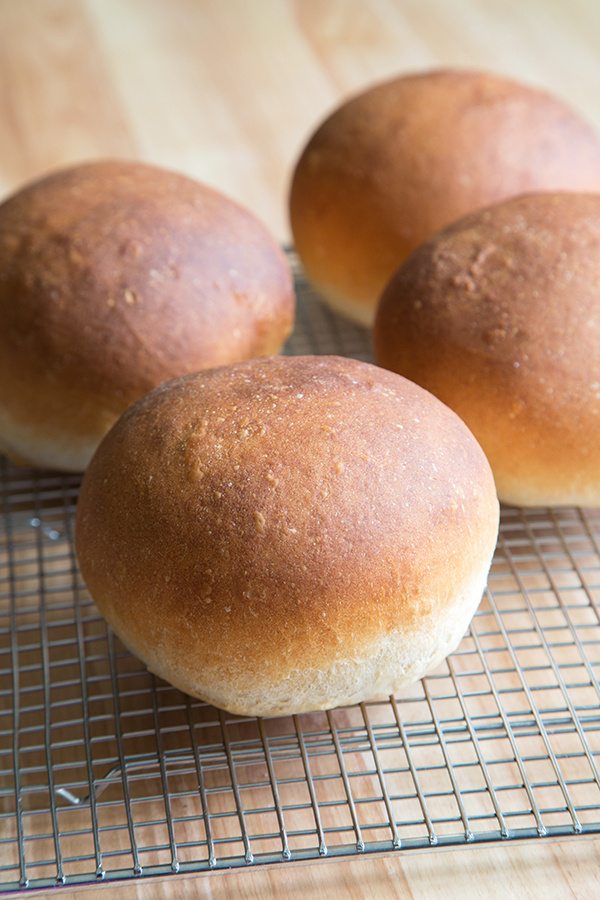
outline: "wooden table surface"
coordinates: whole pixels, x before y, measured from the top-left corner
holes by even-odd
[[[259,0],[0,0],[0,195],[49,169],[85,159],[116,156],[142,159],[184,171],[219,188],[256,211],[282,241],[288,238],[286,196],[291,166],[310,129],[344,96],[390,74],[438,65],[485,67],[546,87],[569,101],[600,128],[600,4],[593,0]],[[443,852],[196,877],[107,889],[120,897],[204,896],[221,898],[278,896],[384,898],[553,897],[600,897],[600,841],[578,841]],[[65,894],[79,899],[85,891]]]
[[[286,197],[291,167],[310,130],[343,96],[395,73],[439,65],[486,67],[549,88],[569,101],[600,128],[600,5],[594,0],[327,0],[11,0],[0,0],[0,195],[49,169],[83,159],[113,156],[138,158],[182,170],[219,188],[256,211],[282,240],[288,236]]]

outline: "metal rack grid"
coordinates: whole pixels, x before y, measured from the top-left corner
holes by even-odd
[[[569,509],[504,509],[498,546],[488,588],[467,636],[454,655],[416,686],[387,701],[269,721],[234,717],[185,696],[150,674],[109,632],[80,580],[71,541],[79,478],[15,469],[0,460],[0,886],[8,890],[275,863],[291,865],[298,860],[600,832],[600,686],[600,511]],[[365,332],[333,316],[316,301],[298,274],[299,309],[297,329],[288,346],[290,353],[335,352],[368,359],[369,345]]]

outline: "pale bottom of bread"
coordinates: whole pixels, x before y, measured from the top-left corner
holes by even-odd
[[[533,478],[527,478],[519,474],[515,477],[498,466],[494,469],[499,499],[507,505],[521,507],[556,507],[560,506],[575,507],[596,507],[600,505],[600,483],[587,472],[573,464],[569,469],[565,466],[559,477],[538,467]]]
[[[324,285],[317,284],[317,288],[319,295],[334,312],[366,328],[371,328],[375,319],[376,307],[376,303],[370,304],[348,299],[337,294],[328,287]]]
[[[68,472],[84,472],[102,436],[98,435],[93,438],[78,438],[74,435],[59,431],[54,435],[34,427],[17,422],[0,410],[0,452],[18,465],[29,465],[37,468]]]
[[[369,701],[386,699],[406,685],[414,683],[434,668],[458,646],[480,602],[486,583],[489,566],[488,561],[453,600],[449,600],[442,615],[437,601],[431,605],[436,613],[423,619],[410,631],[400,630],[382,636],[358,654],[334,661],[329,667],[293,669],[278,682],[252,677],[240,670],[225,680],[221,671],[190,672],[189,659],[185,667],[167,664],[165,659],[145,657],[150,671],[191,695],[238,715],[269,717],[329,709]]]

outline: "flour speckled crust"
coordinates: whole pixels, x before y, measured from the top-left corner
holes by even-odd
[[[181,378],[162,386],[127,411],[101,444],[84,478],[77,513],[77,551],[82,571],[94,599],[116,633],[152,670],[183,690],[235,713],[271,715],[320,709],[388,694],[406,682],[416,680],[457,645],[481,597],[497,536],[498,506],[492,475],[481,449],[458,417],[424,390],[394,374],[355,360],[332,357],[292,357],[256,360]]]
[[[427,388],[458,413],[474,433],[490,460],[501,500],[521,505],[600,504],[600,195],[568,193],[541,193],[518,197],[462,219],[419,248],[393,278],[383,294],[374,329],[377,362]]]
[[[547,190],[600,191],[600,140],[589,126],[565,104],[545,93],[495,75],[472,71],[441,70],[397,78],[365,91],[338,108],[317,130],[305,148],[296,167],[291,188],[290,213],[295,242],[307,273],[335,309],[368,326],[372,322],[380,293],[395,270],[418,245],[439,230],[469,212],[526,191]]]
[[[248,212],[216,192],[186,177],[138,163],[100,162],[63,170],[23,189],[0,206],[0,448],[17,460],[64,470],[83,470],[103,435],[128,405],[163,381],[191,371],[277,352],[292,328],[294,305],[292,278],[285,258],[261,224]]]

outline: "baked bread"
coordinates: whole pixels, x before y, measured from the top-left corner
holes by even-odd
[[[308,276],[334,309],[364,324],[371,325],[378,298],[390,277],[412,250],[443,227],[471,211],[524,192],[542,190],[600,191],[600,141],[590,127],[568,106],[544,92],[495,75],[480,72],[443,70],[397,78],[365,91],[342,105],[318,128],[300,157],[291,186],[290,213],[295,243]]]
[[[600,505],[600,195],[542,193],[518,197],[465,218],[421,246],[395,275],[383,294],[374,329],[375,351],[378,362],[425,387],[454,409],[471,429],[489,458],[501,500],[521,505]]]
[[[177,379],[162,386],[129,409],[102,442],[84,477],[77,513],[76,542],[81,570],[93,597],[116,634],[153,671],[180,689],[236,714],[269,716],[321,709],[384,697],[419,678],[458,645],[481,598],[497,534],[498,506],[492,475],[482,451],[459,418],[427,392],[396,375],[355,360],[332,357],[283,357],[247,362]]]
[[[0,206],[0,450],[18,461],[61,470],[83,470],[103,435],[129,404],[166,379],[198,369],[277,352],[292,328],[294,302],[292,280],[286,260],[264,228],[251,214],[218,193],[186,177],[138,163],[106,162],[88,164],[58,172],[25,188]]]

